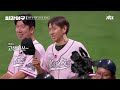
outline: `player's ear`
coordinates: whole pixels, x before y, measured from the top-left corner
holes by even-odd
[[[67,30],[67,26],[65,24],[63,28],[64,29],[62,29],[64,34],[65,34]]]
[[[34,27],[33,25],[30,29],[32,35],[34,32]]]

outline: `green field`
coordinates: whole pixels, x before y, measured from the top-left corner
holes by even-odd
[[[120,79],[120,71],[119,73],[120,67],[120,55],[119,57],[120,51],[119,47],[120,45],[120,12],[118,11],[0,11],[0,76],[4,73],[6,72],[7,68],[12,56],[13,52],[8,51],[8,43],[11,42],[15,43],[15,45],[19,45],[20,42],[19,41],[16,36],[15,30],[15,26],[13,21],[7,21],[5,20],[5,16],[14,16],[18,14],[26,13],[30,13],[34,16],[47,16],[51,17],[56,16],[65,16],[68,20],[70,23],[70,30],[68,34],[68,37],[72,39],[76,40],[83,43],[87,49],[90,55],[93,60],[97,60],[106,58],[111,59],[116,63],[117,67],[117,75],[116,73],[117,79]],[[52,41],[49,36],[48,33],[47,24],[47,20],[36,20],[36,27],[35,36],[36,38],[45,48],[52,43]],[[110,15],[114,16],[114,20],[106,20],[106,16],[108,15]]]

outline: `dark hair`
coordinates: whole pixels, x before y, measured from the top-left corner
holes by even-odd
[[[29,26],[31,28],[33,25],[35,28],[35,21],[34,17],[30,14],[21,14],[16,16],[21,16],[19,17],[24,16],[25,18],[24,19],[14,20],[15,26],[17,22],[18,21],[23,21],[24,24]]]
[[[69,29],[69,23],[66,19],[65,17],[61,16],[57,16],[52,18],[48,21],[48,28],[50,23],[51,25],[55,24],[61,28],[65,27],[63,26],[67,26],[67,28],[66,35],[68,33]]]

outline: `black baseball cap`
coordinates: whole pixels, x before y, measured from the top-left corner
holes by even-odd
[[[99,60],[96,64],[97,67],[101,67],[106,69],[110,71],[111,71],[111,72],[114,76],[116,72],[116,66],[114,62],[112,60],[108,59],[101,59],[103,60]]]
[[[23,51],[26,55],[34,55],[35,53],[35,48],[33,42],[31,38],[26,38],[24,39],[23,39],[21,43],[21,47]]]

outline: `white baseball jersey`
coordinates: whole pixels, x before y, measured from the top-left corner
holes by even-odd
[[[43,70],[44,69],[52,75],[54,75],[52,76],[56,79],[71,79],[77,77],[78,75],[77,73],[73,73],[71,70],[71,65],[73,62],[70,57],[71,57],[73,51],[78,51],[79,53],[79,47],[81,47],[88,53],[86,49],[83,45],[82,43],[69,39],[69,41],[67,43],[61,50],[57,51],[55,48],[56,43],[52,44],[48,47],[46,51],[45,60],[42,66],[43,66]]]
[[[8,68],[8,72],[6,72],[12,75],[16,74],[18,71],[21,71],[27,74],[28,76],[24,79],[31,79],[36,77],[37,76],[37,72],[34,66],[32,65],[33,55],[25,55],[22,51],[21,49],[17,49],[21,47],[20,46],[17,48],[15,50],[13,56]],[[42,65],[43,61],[44,59],[45,61],[45,50],[43,46],[36,40],[34,40],[33,43],[35,47],[36,51],[35,50],[35,55],[40,61]]]

